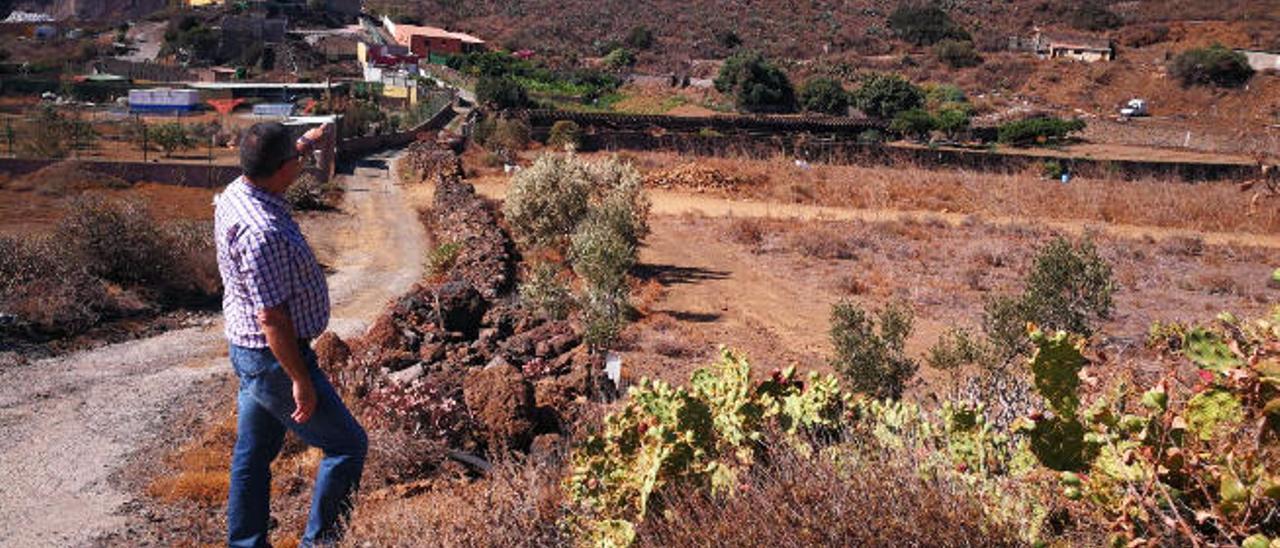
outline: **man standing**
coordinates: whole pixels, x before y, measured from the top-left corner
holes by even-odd
[[[283,194],[301,172],[301,159],[318,140],[332,138],[331,123],[311,130],[295,142],[285,127],[277,123],[259,123],[250,128],[240,143],[240,160],[244,173],[216,198],[215,231],[218,264],[224,286],[223,308],[232,364],[239,378],[237,439],[233,453],[228,506],[228,542],[230,546],[268,547],[270,464],[278,454],[287,428],[308,444],[323,450],[302,546],[336,542],[362,473],[368,439],[319,367],[309,343],[327,327],[330,311],[327,282],[291,213]]]

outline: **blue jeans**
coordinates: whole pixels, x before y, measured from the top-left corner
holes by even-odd
[[[324,453],[316,478],[309,518],[301,546],[333,543],[341,534],[342,522],[350,512],[353,497],[361,476],[368,445],[366,433],[347,409],[322,371],[318,368],[314,352],[304,341],[300,341],[302,357],[309,370],[317,397],[316,410],[306,423],[298,424],[289,417],[295,409],[291,379],[269,349],[252,349],[231,345],[230,359],[239,378],[237,439],[233,453],[228,506],[228,545],[238,547],[268,547],[269,501],[271,477],[270,466],[280,451],[286,430],[291,430],[309,445],[322,449]]]

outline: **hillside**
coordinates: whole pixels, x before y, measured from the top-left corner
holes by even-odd
[[[960,86],[979,108],[978,114],[997,120],[1040,112],[1091,119],[1090,141],[1111,144],[1187,148],[1237,154],[1256,154],[1275,149],[1279,136],[1271,126],[1280,123],[1280,76],[1262,72],[1242,89],[1185,88],[1165,73],[1169,60],[1186,49],[1220,43],[1231,48],[1280,49],[1280,2],[1238,2],[1225,7],[1204,0],[1067,3],[980,0],[943,2],[951,17],[971,34],[983,61],[976,67],[954,69],[939,61],[930,48],[905,43],[888,28],[888,16],[900,3],[881,0],[793,2],[785,3],[754,0],[702,0],[687,2],[486,1],[462,3],[447,1],[370,0],[366,9],[390,16],[474,33],[505,49],[531,49],[544,64],[574,66],[624,44],[637,51],[637,73],[648,74],[684,73],[703,78],[714,78],[719,62],[738,47],[760,50],[784,68],[795,83],[816,75],[838,78],[850,89],[867,72],[898,72],[918,83],[951,83]],[[1028,52],[1009,51],[1010,37],[1029,37],[1035,28],[1109,39],[1116,47],[1117,61],[1097,64],[1038,59]],[[1121,104],[1136,96],[1150,101],[1152,117],[1124,126],[1111,122]],[[636,47],[635,33],[653,37],[648,47]]]
[[[601,54],[600,48],[610,42],[622,42],[633,28],[644,27],[653,31],[654,45],[640,60],[662,66],[682,60],[723,56],[727,50],[722,39],[731,31],[747,47],[759,49],[775,57],[804,59],[827,53],[885,54],[900,49],[886,25],[886,17],[901,3],[885,0],[774,2],[763,0],[714,0],[637,2],[572,0],[565,1],[535,0],[458,2],[450,0],[371,0],[365,3],[369,10],[473,32],[508,48],[528,48],[542,53],[587,56]],[[1028,31],[1032,26],[1063,26],[1078,22],[1080,6],[1088,3],[1053,3],[1042,0],[955,0],[941,3],[973,36],[983,50],[1003,47],[1009,34]],[[1247,44],[1228,44],[1240,47],[1280,47],[1274,23],[1280,16],[1274,1],[1230,3],[1229,7],[1204,0],[1159,1],[1141,0],[1105,4],[1127,26],[1174,20],[1246,21],[1260,30],[1251,34]]]

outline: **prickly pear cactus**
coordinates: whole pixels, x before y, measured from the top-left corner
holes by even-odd
[[[1081,401],[1077,392],[1080,382],[1079,372],[1088,363],[1081,352],[1085,341],[1062,331],[1048,335],[1038,329],[1032,329],[1029,335],[1034,347],[1034,352],[1030,360],[1030,368],[1034,378],[1035,387],[1055,414],[1063,418],[1074,417]]]
[[[737,485],[737,475],[752,463],[766,427],[774,426],[793,435],[814,428],[834,428],[843,422],[852,401],[831,376],[810,375],[808,383],[798,381],[792,368],[756,385],[750,379],[750,365],[744,357],[726,350],[714,366],[693,372],[688,388],[673,387],[661,382],[645,380],[631,390],[625,407],[605,418],[603,431],[574,447],[571,473],[564,486],[575,511],[568,524],[586,543],[598,546],[627,546],[634,540],[634,527],[653,511],[652,495],[666,485],[673,484],[727,494]],[[800,443],[803,437],[795,435],[793,442]]]
[[[1238,367],[1241,363],[1228,344],[1217,334],[1205,328],[1196,328],[1186,334],[1186,356],[1203,369],[1217,373],[1221,373],[1233,367]]]
[[[1201,439],[1206,441],[1211,440],[1226,429],[1239,424],[1244,418],[1244,412],[1240,398],[1228,390],[1220,388],[1211,388],[1197,394],[1188,400],[1186,407],[1185,416],[1189,429]]]

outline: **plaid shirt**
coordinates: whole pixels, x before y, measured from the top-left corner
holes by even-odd
[[[290,207],[283,197],[254,186],[242,177],[235,180],[215,198],[215,234],[218,264],[224,287],[223,305],[226,335],[231,344],[249,348],[264,348],[269,345],[257,320],[258,311],[285,303],[299,338],[316,338],[327,326],[330,315],[330,305],[326,280],[310,248],[290,214]]]

